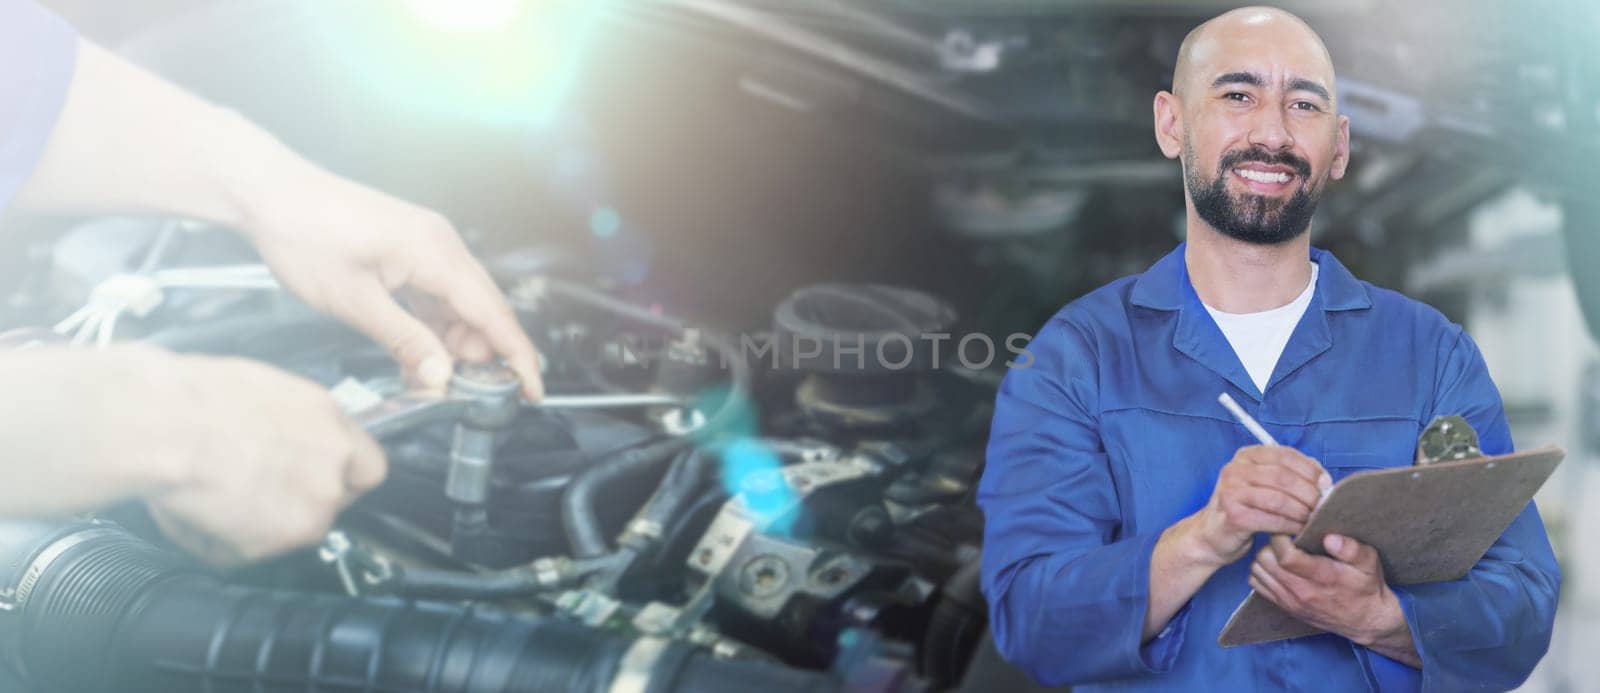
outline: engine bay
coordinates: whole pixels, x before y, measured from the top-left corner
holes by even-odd
[[[609,690],[709,690],[664,662],[695,659],[740,664],[763,685],[884,690],[955,688],[978,649],[987,613],[976,582],[983,521],[973,502],[994,384],[992,366],[1028,359],[1023,334],[1001,344],[944,344],[958,316],[949,304],[924,292],[882,285],[825,284],[799,289],[773,310],[772,328],[751,333],[697,326],[581,279],[540,274],[508,281],[510,301],[541,352],[547,396],[535,405],[521,399],[516,377],[497,363],[462,363],[444,396],[409,392],[387,354],[375,344],[286,295],[227,230],[174,222],[98,220],[67,233],[33,267],[36,273],[10,304],[55,326],[13,330],[5,341],[18,349],[51,342],[95,348],[137,341],[180,352],[259,359],[325,385],[353,419],[382,443],[389,461],[388,480],[345,512],[322,545],[211,579],[218,612],[160,627],[197,633],[161,637],[169,650],[106,659],[128,690],[182,690],[181,684],[227,679],[234,685],[377,685],[393,676],[377,653],[410,637],[436,640],[438,653],[462,646],[450,632],[406,632],[404,614],[442,608],[434,629],[471,622],[483,608],[513,623],[548,624],[617,645],[546,665],[611,682]],[[107,512],[15,561],[35,573],[69,570],[83,534],[119,545],[163,541],[138,506]],[[88,690],[83,668],[49,669],[49,654],[27,655],[29,673],[64,690]],[[365,615],[294,634],[285,608]],[[483,683],[480,671],[441,691],[582,689],[576,679],[531,688]],[[267,641],[305,639],[302,659],[279,661]],[[370,667],[355,674],[312,654],[323,647]],[[23,596],[15,609],[40,609],[39,624],[60,618],[53,605]],[[137,607],[157,620],[199,607]],[[76,582],[77,599],[96,600],[93,577]],[[640,678],[642,688],[616,688],[627,677]],[[161,665],[175,660],[194,663],[183,672]],[[168,549],[161,566],[186,563]],[[25,640],[47,648],[48,635]]]

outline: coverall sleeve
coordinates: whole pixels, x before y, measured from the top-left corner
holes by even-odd
[[[64,20],[28,0],[0,0],[0,210],[7,206],[37,165],[64,103],[76,60],[76,34]]]
[[[1422,662],[1423,691],[1509,690],[1525,680],[1549,648],[1560,582],[1560,571],[1536,507],[1530,502],[1477,564],[1459,580],[1395,587]],[[1475,343],[1464,333],[1458,334],[1444,362],[1433,415],[1461,414],[1479,433],[1481,450],[1490,455],[1512,452],[1513,446],[1501,399]]]
[[[1188,610],[1186,605],[1159,636],[1141,647],[1142,630],[1148,605],[1150,558],[1159,533],[1121,537],[1122,515],[1111,469],[1098,430],[1096,360],[1092,343],[1083,331],[1058,314],[1027,347],[1034,362],[1012,367],[1000,386],[978,501],[985,514],[985,548],[982,560],[982,586],[989,603],[992,633],[1002,656],[1048,686],[1133,677],[1170,671],[1183,637]]]

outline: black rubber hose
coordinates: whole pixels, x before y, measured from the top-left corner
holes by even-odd
[[[393,599],[359,599],[228,586],[122,531],[92,528],[53,543],[59,552],[43,569],[16,615],[17,655],[39,693],[219,691],[448,691],[463,693],[563,690],[588,691],[605,690],[629,641],[605,632],[558,620],[517,618],[495,610]]]
[[[384,590],[409,597],[456,600],[487,600],[527,596],[552,589],[551,585],[540,583],[535,570],[530,565],[513,568],[479,573],[448,570],[400,570],[382,586]],[[596,558],[572,561],[563,576],[566,583],[575,582],[592,573],[609,569],[625,560],[624,552],[617,552]]]
[[[485,573],[444,570],[409,570],[398,572],[387,588],[410,597],[440,599],[485,600],[526,595],[537,592],[541,587],[534,573],[528,568],[521,567]]]
[[[606,554],[610,549],[610,543],[599,519],[597,504],[610,484],[641,475],[663,462],[662,456],[669,457],[688,448],[689,440],[675,440],[624,452],[600,461],[575,479],[562,497],[562,517],[573,558],[591,558]],[[730,427],[744,416],[752,381],[751,370],[739,350],[720,338],[702,337],[702,344],[715,353],[730,370],[730,388],[717,410],[693,436],[696,440],[704,440]],[[643,324],[682,335],[685,329],[682,321],[654,313],[581,285],[549,280],[546,285],[550,291]]]
[[[938,687],[952,686],[959,682],[970,660],[987,623],[987,606],[981,593],[979,579],[981,562],[974,560],[954,573],[941,590],[941,598],[930,618],[921,649],[921,673]]]
[[[592,573],[588,586],[610,592],[615,590],[625,574],[630,573],[641,558],[653,555],[664,542],[665,530],[681,518],[684,511],[695,499],[707,475],[709,466],[718,458],[715,454],[705,449],[695,448],[678,453],[659,482],[655,491],[638,511],[620,537],[618,549],[605,555],[609,560]],[[635,530],[634,522],[655,528],[653,532]]]
[[[14,608],[0,614],[5,658],[20,665],[36,693],[173,693],[204,690],[213,693],[279,692],[355,693],[359,691],[455,693],[594,692],[613,690],[623,672],[651,692],[745,690],[806,693],[836,689],[840,683],[829,675],[758,662],[722,662],[705,651],[678,641],[659,643],[656,656],[630,664],[623,663],[639,642],[624,634],[552,618],[524,617],[494,609],[387,598],[353,598],[226,585],[122,530],[97,524],[58,532],[8,533],[0,527],[0,579],[11,585],[28,576]]]
[[[685,438],[675,438],[648,444],[619,452],[601,459],[574,479],[565,490],[562,497],[562,519],[573,558],[592,558],[606,554],[610,548],[598,512],[599,501],[613,485],[641,477],[667,463],[674,457],[692,446],[692,441]]]
[[[655,492],[637,514],[636,518],[663,528],[679,517],[688,505],[693,502],[704,483],[710,477],[711,467],[719,461],[717,455],[710,450],[698,448],[682,453],[669,468]],[[646,546],[635,547],[644,550]]]
[[[715,512],[729,499],[726,491],[719,486],[703,491],[688,508],[676,516],[663,532],[660,551],[656,554],[654,565],[661,569],[669,567],[674,556],[686,556],[712,519],[708,515]]]

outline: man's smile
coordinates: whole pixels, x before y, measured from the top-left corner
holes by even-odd
[[[1292,167],[1254,162],[1246,162],[1234,168],[1229,173],[1252,192],[1265,195],[1279,195],[1289,190],[1298,176]]]

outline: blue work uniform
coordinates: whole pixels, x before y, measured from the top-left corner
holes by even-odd
[[[0,209],[5,208],[35,169],[64,103],[76,59],[76,34],[65,21],[35,4],[21,0],[0,0]]]
[[[1469,573],[1459,580],[1394,587],[1423,663],[1420,672],[1331,634],[1224,649],[1216,636],[1248,591],[1247,573],[1255,551],[1216,572],[1153,640],[1140,642],[1148,605],[1150,556],[1161,532],[1207,503],[1221,469],[1240,448],[1257,442],[1216,400],[1228,392],[1278,440],[1322,462],[1336,481],[1354,472],[1412,464],[1418,435],[1435,416],[1461,414],[1479,433],[1483,452],[1500,455],[1514,449],[1500,398],[1473,340],[1434,309],[1357,279],[1326,250],[1310,251],[1321,270],[1310,303],[1262,392],[1192,289],[1182,245],[1141,275],[1120,279],[1064,307],[1036,336],[1000,386],[978,501],[986,516],[981,586],[991,606],[991,625],[1000,653],[1044,683],[1091,690],[1504,690],[1523,682],[1548,648],[1557,601],[1559,570],[1539,515],[1531,502]]]

